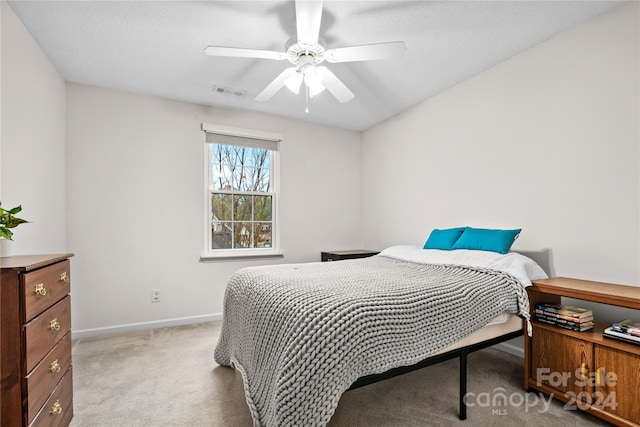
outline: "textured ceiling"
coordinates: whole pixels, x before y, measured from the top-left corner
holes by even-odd
[[[204,55],[203,48],[212,45],[284,51],[285,42],[296,34],[294,1],[17,1],[8,2],[66,81],[147,94],[166,98],[234,109],[261,112],[347,129],[363,130],[414,105],[616,5],[608,1],[325,1],[320,34],[330,48],[403,40],[408,50],[400,60],[326,64],[355,94],[355,100],[341,104],[326,91],[310,100],[310,112],[305,114],[305,94],[295,95],[284,88],[269,101],[261,102],[253,100],[290,63],[276,60],[215,57]],[[246,91],[245,97],[215,93],[213,85]]]

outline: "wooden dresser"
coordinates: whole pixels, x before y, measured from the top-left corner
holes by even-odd
[[[0,425],[9,427],[52,426],[68,426],[73,415],[72,395],[70,289],[70,258],[74,254],[47,254],[0,258],[1,275],[0,288],[0,384],[2,400],[0,411]]]

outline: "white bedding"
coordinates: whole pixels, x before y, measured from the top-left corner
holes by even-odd
[[[543,279],[548,277],[544,270],[535,262],[522,254],[512,252],[503,255],[495,252],[459,249],[450,251],[433,249],[425,249],[421,247],[408,245],[396,245],[383,250],[379,255],[412,262],[430,264],[455,265],[486,268],[508,273],[517,278],[524,286],[530,286],[532,280]]]

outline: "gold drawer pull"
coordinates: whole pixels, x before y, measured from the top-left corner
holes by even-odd
[[[60,274],[60,281],[67,283],[71,280],[70,279],[68,274],[66,271]]]
[[[58,415],[62,413],[62,407],[58,400],[56,400],[56,401],[53,405],[50,413],[53,415]]]
[[[50,372],[55,374],[61,370],[61,367],[57,358],[51,363],[50,368]]]
[[[603,368],[598,368],[596,371],[596,386],[602,386],[604,385],[603,378],[605,374],[605,368],[601,367]]]
[[[50,321],[50,325],[49,326],[50,330],[54,330],[56,331],[60,329],[60,324],[57,318],[54,318],[54,319]]]
[[[34,292],[39,295],[44,296],[46,295],[46,288],[44,287],[44,283],[39,283],[35,285],[35,290]]]
[[[588,379],[587,378],[586,372],[587,373],[586,363],[582,363],[580,370],[580,378],[584,380],[584,379]]]

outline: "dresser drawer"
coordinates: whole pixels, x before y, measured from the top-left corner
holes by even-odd
[[[22,291],[24,300],[25,314],[24,322],[27,322],[67,295],[70,290],[70,260],[65,260],[60,262],[23,274],[23,286]]]
[[[65,336],[43,360],[34,369],[25,379],[25,390],[27,397],[26,406],[24,409],[27,415],[28,423],[31,423],[38,413],[40,409],[49,396],[71,365],[71,334],[67,333]]]
[[[72,368],[69,368],[64,377],[53,392],[34,421],[28,426],[33,427],[52,427],[67,426],[71,421],[73,414],[72,385]]]
[[[70,330],[71,317],[70,314],[70,297],[67,296],[52,307],[29,322],[25,327],[25,346],[24,375],[28,374],[42,359]]]

